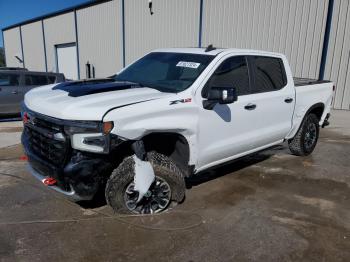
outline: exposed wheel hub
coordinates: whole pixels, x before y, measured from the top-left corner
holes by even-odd
[[[317,129],[315,123],[310,123],[307,127],[305,135],[305,139],[304,144],[305,142],[305,147],[309,149],[310,148],[315,144],[317,137]]]
[[[155,180],[148,191],[141,200],[140,202],[137,202],[139,193],[134,189],[135,185],[132,181],[127,187],[124,194],[124,200],[127,208],[132,212],[138,214],[151,214],[160,212],[166,208],[170,202],[171,198],[171,190],[169,184],[165,180],[161,178],[156,176]]]

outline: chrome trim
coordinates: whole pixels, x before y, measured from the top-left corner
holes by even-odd
[[[75,201],[90,200],[92,199],[92,196],[81,196],[76,193],[72,187],[71,186],[71,191],[65,191],[56,186],[46,186],[58,192]],[[43,181],[46,177],[42,175],[32,168],[30,164],[27,165],[27,170],[37,179],[41,181],[43,184]]]

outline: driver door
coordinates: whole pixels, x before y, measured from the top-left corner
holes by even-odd
[[[250,102],[251,98],[250,91],[250,85],[248,61],[246,56],[231,56],[221,61],[199,94],[201,100],[205,100],[208,92],[212,87],[220,86],[233,87],[237,90],[238,100],[230,104],[221,104],[217,103],[211,111],[200,107],[198,140],[199,148],[199,158],[198,169],[201,170],[219,164],[237,156],[238,157],[246,152],[254,149],[258,135],[258,124],[259,116],[256,111],[250,108]]]

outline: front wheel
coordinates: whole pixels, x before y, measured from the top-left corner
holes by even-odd
[[[165,156],[156,152],[148,153],[148,158],[154,170],[156,178],[143,198],[137,203],[139,192],[134,190],[134,178],[135,174],[133,157],[127,157],[113,172],[107,183],[105,191],[106,202],[111,206],[116,213],[149,214],[158,213],[166,210],[171,202],[180,202],[184,199],[185,193],[185,184],[184,177],[181,171],[172,160]]]
[[[304,156],[308,155],[312,153],[317,143],[319,135],[319,120],[315,114],[310,114],[305,117],[305,118],[300,128],[294,138],[290,139],[288,142],[289,148],[293,155]]]

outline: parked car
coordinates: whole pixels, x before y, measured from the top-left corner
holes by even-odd
[[[310,154],[315,148],[319,135],[319,128],[328,125],[329,116],[334,87],[331,81],[293,78],[287,59],[281,54],[261,51],[229,49],[210,48],[165,49],[153,51],[120,72],[114,79],[68,82],[35,89],[26,94],[23,112],[24,129],[22,140],[29,162],[29,170],[34,176],[53,189],[75,200],[91,200],[99,189],[105,190],[106,202],[118,213],[157,213],[166,209],[171,201],[180,202],[184,199],[185,191],[184,178],[200,174],[204,171],[241,157],[287,141],[292,154],[303,156]]]
[[[36,87],[54,83],[57,83],[65,81],[64,75],[59,73],[33,72],[22,68],[0,68],[0,115],[11,115],[20,114],[21,108],[21,102],[23,101],[25,93],[32,89]]]

